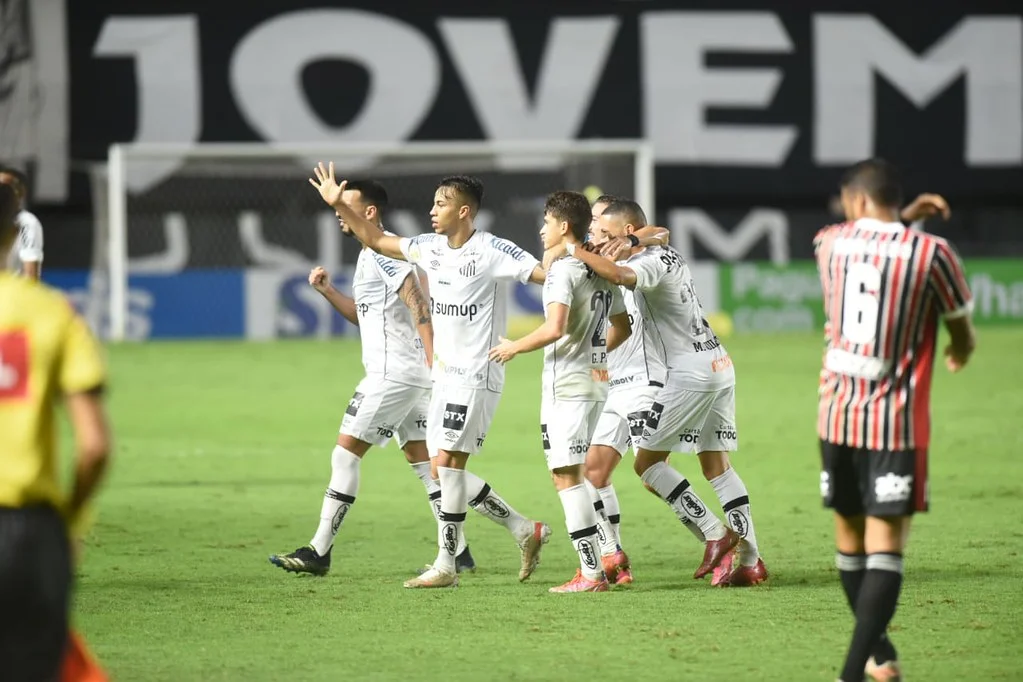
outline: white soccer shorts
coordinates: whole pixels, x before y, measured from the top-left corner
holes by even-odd
[[[377,446],[384,446],[393,436],[402,448],[408,441],[425,440],[430,389],[366,376],[359,384],[345,412],[339,431],[340,433]]]
[[[631,445],[635,450],[637,440],[643,433],[645,412],[650,408],[660,388],[648,385],[613,389],[609,392],[607,401],[599,418],[590,445],[609,446],[621,455],[625,453]]]
[[[711,451],[731,452],[737,450],[737,435],[735,423],[735,408],[734,385],[713,391],[705,392],[694,391],[683,388],[669,377],[666,386],[659,391],[646,416],[644,429],[637,446],[652,451],[700,452]]]
[[[604,401],[576,401],[556,400],[545,396],[541,403],[541,431],[543,446],[549,470],[583,464],[599,419],[604,407]]]
[[[426,441],[431,457],[436,457],[438,450],[476,454],[481,450],[500,401],[501,394],[487,390],[435,384],[428,408]]]

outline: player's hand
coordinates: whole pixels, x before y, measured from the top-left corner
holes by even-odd
[[[517,354],[513,346],[513,342],[503,337],[499,337],[500,344],[489,351],[489,359],[500,364],[506,364],[512,360]]]
[[[558,245],[546,250],[543,255],[542,266],[545,271],[548,271],[553,263],[557,260],[567,255],[567,250],[563,244],[558,244]]]
[[[960,355],[956,350],[954,346],[950,344],[945,348],[945,363],[948,370],[953,373],[957,373],[964,368],[968,361],[968,355]]]
[[[940,214],[945,221],[950,218],[950,209],[947,202],[941,195],[924,193],[920,195],[908,206],[903,209],[901,213],[901,218],[906,221],[910,222],[914,222],[935,216]]]
[[[607,240],[600,249],[600,255],[605,257],[614,262],[621,260],[627,257],[633,248],[630,240],[626,237],[614,237]]]
[[[327,272],[323,267],[317,266],[310,272],[308,280],[310,285],[319,292],[323,293],[329,290],[332,286],[329,274]]]
[[[312,177],[308,180],[316,188],[324,202],[335,208],[341,201],[341,196],[347,185],[347,181],[342,180],[339,184],[335,178],[335,166],[331,160],[326,168],[321,161],[314,169],[315,181]]]

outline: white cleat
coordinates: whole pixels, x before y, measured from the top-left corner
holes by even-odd
[[[878,666],[873,656],[868,661],[865,668],[865,674],[868,680],[872,682],[900,682],[901,678],[901,671],[897,661],[888,661]]]
[[[551,529],[547,524],[540,522],[533,522],[532,532],[523,540],[519,544],[521,552],[521,566],[518,578],[520,582],[528,580],[540,562],[540,553],[543,545],[547,543],[551,535]]]
[[[458,576],[454,573],[448,573],[437,569],[431,566],[428,570],[416,577],[408,580],[404,582],[404,587],[412,589],[425,588],[440,588],[457,587],[458,583]]]

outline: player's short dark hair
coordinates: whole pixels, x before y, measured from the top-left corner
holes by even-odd
[[[576,239],[582,242],[586,240],[591,219],[591,208],[586,196],[578,192],[566,191],[559,191],[549,194],[545,203],[545,213],[551,216],[558,221],[564,221],[568,223],[569,227]]]
[[[617,199],[609,203],[601,215],[618,216],[622,217],[625,222],[632,225],[637,228],[643,227],[647,225],[647,219],[645,213],[642,208],[637,202],[627,199]]]
[[[901,208],[903,201],[903,194],[900,173],[894,165],[881,158],[873,158],[856,163],[845,172],[840,183],[841,188],[865,193],[872,201],[880,206],[892,208]]]
[[[595,205],[599,203],[610,204],[622,200],[622,198],[616,195],[608,194],[601,194],[591,203]]]
[[[455,192],[470,208],[471,217],[475,217],[482,204],[484,193],[483,182],[477,177],[465,175],[453,175],[442,178],[437,189],[447,188]]]
[[[29,185],[28,176],[24,172],[17,168],[3,164],[4,165],[0,165],[0,174],[8,174],[14,177],[23,190],[23,191],[27,192]]]
[[[16,230],[15,217],[19,209],[19,203],[17,195],[12,185],[0,183],[0,238],[6,238],[9,230]]]
[[[378,181],[366,179],[367,180],[357,179],[348,181],[346,185],[346,190],[358,191],[364,204],[375,206],[380,213],[388,207],[389,200],[387,192],[383,185]]]

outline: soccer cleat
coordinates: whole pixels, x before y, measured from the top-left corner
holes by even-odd
[[[725,528],[725,536],[719,540],[707,541],[705,544],[705,551],[703,561],[694,574],[694,579],[701,579],[709,573],[724,560],[727,555],[733,550],[738,543],[740,538],[731,528]]]
[[[634,581],[631,573],[631,567],[628,556],[620,549],[613,554],[601,557],[605,575],[608,581],[617,585],[631,584]]]
[[[870,657],[865,668],[865,674],[867,678],[873,682],[900,682],[901,678],[901,672],[897,661],[893,660],[889,660],[882,664],[877,664],[874,657]]]
[[[466,547],[463,552],[456,556],[456,573],[469,572],[474,572],[476,569],[476,565],[468,547]],[[432,564],[428,564],[416,572],[421,575],[432,568]]]
[[[521,554],[521,566],[518,578],[520,582],[528,580],[540,562],[540,553],[543,545],[547,543],[551,534],[551,529],[547,524],[540,522],[533,522],[533,528],[532,533],[519,543]]]
[[[270,562],[286,571],[296,573],[306,573],[319,576],[324,576],[329,572],[331,563],[331,550],[321,556],[310,546],[304,546],[289,554],[279,554],[268,557]]]
[[[758,558],[757,563],[752,566],[739,566],[735,568],[728,580],[729,585],[735,587],[748,587],[760,584],[767,580],[768,576],[767,570],[762,560]]]
[[[404,587],[412,589],[421,588],[438,588],[457,587],[458,583],[458,578],[456,573],[448,573],[431,567],[429,570],[418,576],[404,582]]]
[[[549,588],[549,593],[566,593],[589,592],[605,592],[609,590],[609,584],[606,576],[602,573],[599,579],[593,579],[585,577],[582,573],[580,568],[577,571],[573,579],[562,585]]]
[[[718,566],[713,569],[712,574],[711,586],[718,586],[725,587],[729,586],[737,549],[727,554]]]

